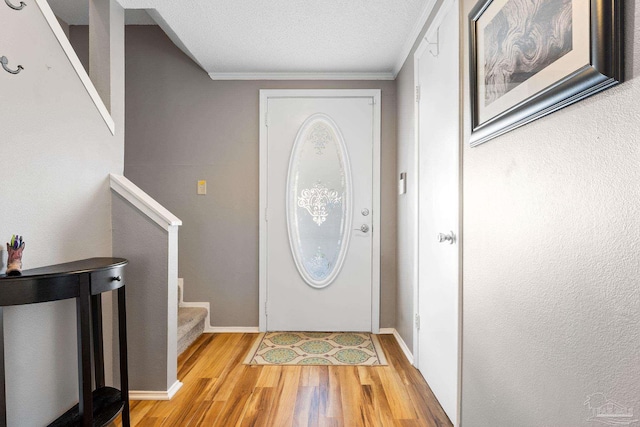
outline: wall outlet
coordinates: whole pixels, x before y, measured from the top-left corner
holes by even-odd
[[[207,185],[206,180],[199,180],[197,184],[197,194],[200,195],[206,195],[207,193]]]

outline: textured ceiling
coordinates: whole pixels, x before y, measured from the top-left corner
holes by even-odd
[[[89,17],[89,0],[47,0],[57,17],[61,19],[68,24],[73,25],[88,25]],[[132,9],[126,11],[126,25],[156,25],[155,21],[147,14],[145,10],[136,10]]]
[[[165,0],[116,0],[127,9],[142,9],[148,13],[134,15],[128,10],[127,22],[141,24],[158,23],[177,45],[214,78],[393,78],[402,64],[436,0],[326,0],[313,2],[306,0],[195,0],[187,1]],[[64,20],[71,24],[86,24],[88,12],[87,0],[48,0],[55,12]]]

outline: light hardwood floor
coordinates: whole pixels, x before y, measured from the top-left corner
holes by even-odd
[[[409,364],[392,335],[381,335],[380,340],[388,360],[389,366],[368,367],[286,366],[246,366],[242,362],[258,334],[204,334],[180,357],[178,363],[178,378],[185,384],[171,401],[131,401],[131,418],[133,426],[256,426],[277,427],[300,426],[402,426],[452,426],[450,422],[419,372]]]

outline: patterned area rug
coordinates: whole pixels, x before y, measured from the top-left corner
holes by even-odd
[[[323,332],[267,332],[259,335],[243,364],[256,365],[336,365],[371,366],[388,365],[379,342],[376,336],[368,333],[340,332],[335,333]]]

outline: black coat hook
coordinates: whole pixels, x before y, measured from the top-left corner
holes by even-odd
[[[11,8],[15,10],[21,10],[27,5],[22,1],[20,2],[20,6],[16,6],[11,3],[10,0],[5,0],[6,4]]]
[[[1,56],[3,57],[0,57],[0,62],[5,71],[6,71],[12,74],[17,74],[24,69],[24,67],[20,65],[18,65],[16,70],[14,70],[10,69],[7,65],[8,64],[8,60],[5,56]]]

